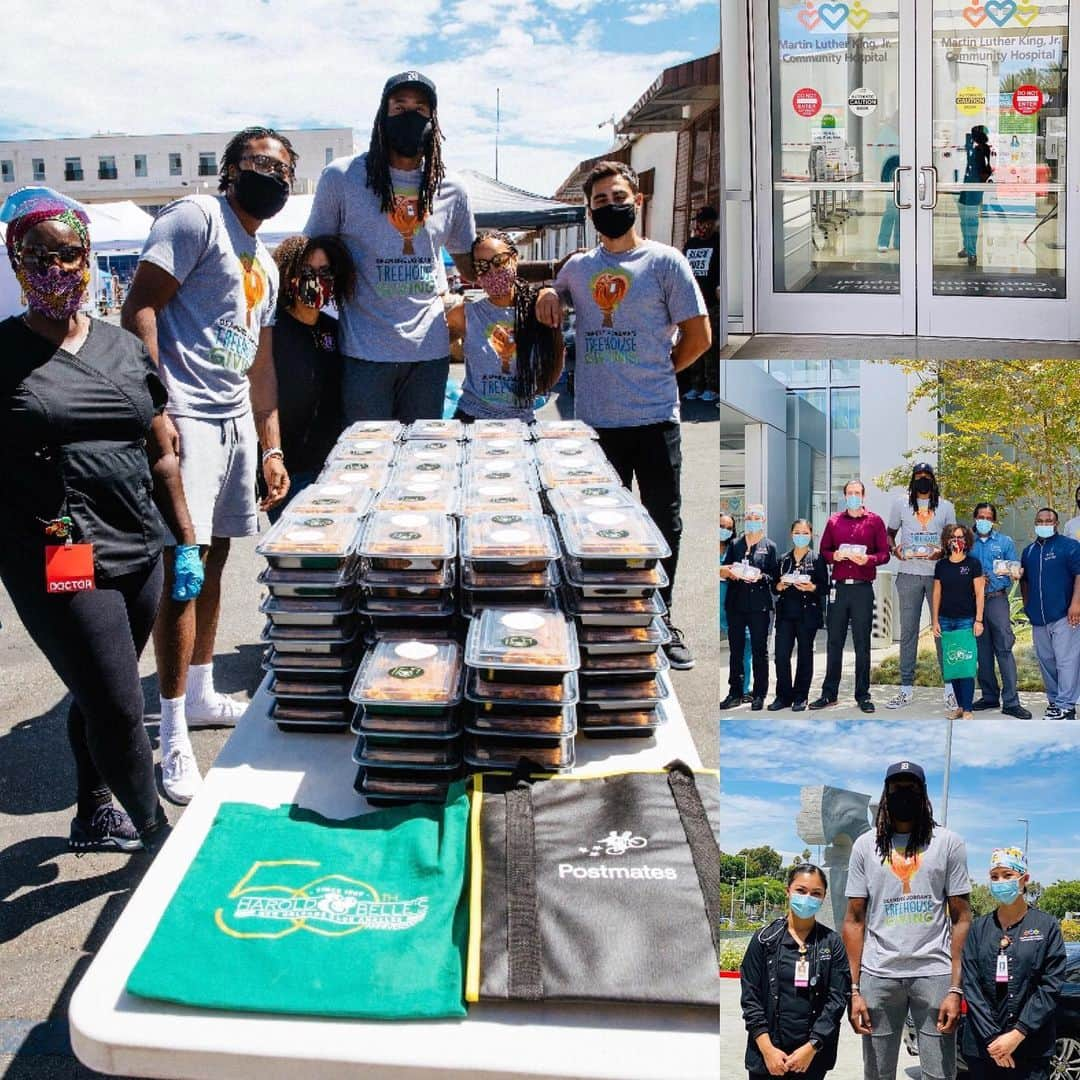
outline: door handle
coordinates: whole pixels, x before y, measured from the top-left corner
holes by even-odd
[[[923,193],[919,196],[924,199],[926,189],[925,185],[927,176],[932,177],[932,185],[930,189],[930,202],[921,202],[921,208],[925,210],[932,210],[936,208],[938,201],[938,174],[935,165],[925,165],[920,167],[920,172],[923,183]]]
[[[900,202],[900,187],[901,173],[911,170],[912,166],[897,166],[894,172],[893,179],[893,196],[894,206],[898,209],[906,210],[912,208],[912,202]]]

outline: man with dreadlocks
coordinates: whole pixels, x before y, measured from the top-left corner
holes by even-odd
[[[916,1029],[921,1072],[927,1080],[953,1080],[956,1074],[955,1034],[961,1011],[961,956],[972,918],[968,898],[970,887],[965,844],[959,836],[935,823],[922,767],[908,760],[889,765],[873,829],[860,835],[852,847],[846,891],[849,906],[841,929],[852,977],[850,1019],[855,1032],[862,1036],[865,1080],[895,1080],[900,1044],[909,1012]]]
[[[477,239],[472,246],[472,261],[485,297],[453,304],[446,314],[452,336],[464,339],[465,379],[456,418],[470,424],[477,418],[516,418],[532,424],[534,398],[551,389],[561,373],[563,359],[561,332],[538,322],[536,315],[536,290],[518,278],[518,251],[509,235],[495,230]]]
[[[340,305],[340,347],[344,360],[342,395],[345,422],[367,419],[395,419],[405,422],[442,416],[449,365],[449,336],[442,298],[449,291],[440,251],[445,246],[466,278],[473,278],[469,250],[476,233],[465,186],[444,172],[435,83],[418,71],[394,74],[384,86],[367,153],[330,162],[320,178],[305,231],[307,235],[335,234],[346,244],[357,271],[357,288],[353,300]]]

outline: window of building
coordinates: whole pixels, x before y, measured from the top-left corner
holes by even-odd
[[[144,154],[136,154],[134,157],[134,175],[137,177],[148,177],[147,160],[147,156]]]
[[[708,205],[719,208],[719,200],[721,157],[719,140],[720,122],[719,104],[703,113],[679,132],[677,148],[674,216],[673,227],[673,243],[681,248],[689,238],[692,216],[701,206]]]
[[[15,178],[14,173],[14,164],[12,160],[5,159],[0,161],[0,182],[7,183],[13,183]]]
[[[218,170],[216,159],[216,153],[212,152],[200,152],[199,156],[198,175],[204,177],[217,176]]]
[[[175,176],[182,175],[182,157],[180,153],[169,153],[169,176]]]
[[[332,147],[326,147],[325,150],[325,160],[324,164],[329,165],[334,157],[334,151]]]
[[[44,159],[38,158],[33,158],[32,165],[33,181],[38,182],[45,181],[46,177],[45,163]]]
[[[115,156],[99,156],[98,173],[98,179],[103,180],[117,180],[117,170]]]
[[[84,176],[80,157],[65,157],[65,164],[64,179],[69,182],[76,181],[82,181]]]

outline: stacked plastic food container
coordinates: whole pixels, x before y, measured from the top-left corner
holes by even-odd
[[[337,731],[347,728],[353,711],[347,697],[363,648],[361,618],[357,610],[356,575],[356,547],[360,521],[373,496],[368,487],[320,481],[301,491],[255,549],[269,564],[258,580],[269,590],[260,610],[268,616],[261,640],[269,645],[265,665],[273,674],[269,689],[275,699],[272,716],[282,729]]]
[[[579,656],[575,627],[561,612],[543,609],[486,607],[470,621],[464,656],[466,666],[464,760],[471,769],[516,769],[523,761],[531,768],[559,772],[573,767]]]

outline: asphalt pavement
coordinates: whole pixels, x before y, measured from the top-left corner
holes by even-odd
[[[66,851],[66,838],[74,808],[74,769],[66,739],[65,720],[68,702],[64,688],[18,622],[7,594],[0,586],[0,856],[0,1074],[10,1078],[81,1078],[95,1075],[72,1058],[65,1019],[70,995],[146,869],[146,857],[98,853],[75,857]],[[683,543],[673,611],[698,659],[693,671],[673,673],[675,686],[700,755],[707,766],[718,766],[717,705],[720,686],[715,531],[717,460],[716,408],[706,402],[687,405],[683,425]],[[241,698],[250,697],[261,681],[259,634],[264,620],[257,610],[261,590],[254,580],[265,563],[254,554],[255,540],[235,541],[225,575],[224,598],[215,659],[217,688]],[[149,736],[157,749],[158,693],[150,647],[141,662]],[[192,742],[201,770],[209,769],[229,734],[229,728],[192,731]],[[542,416],[572,415],[565,396],[545,405]],[[171,821],[178,819],[183,808],[165,803]]]

